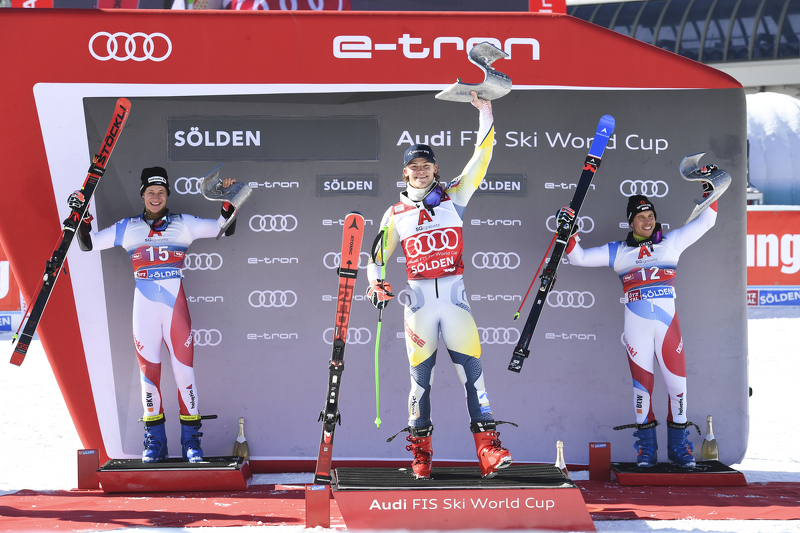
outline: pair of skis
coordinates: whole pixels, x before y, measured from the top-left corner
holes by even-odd
[[[615,127],[614,117],[605,114],[600,120],[572,200],[568,206],[574,211],[574,220],[569,224],[563,224],[559,227],[531,284],[532,288],[541,267],[552,249],[547,265],[540,277],[540,286],[535,295],[535,299],[512,356],[508,370],[519,373],[525,360],[530,354],[529,346],[546,300],[555,283],[558,268],[574,227],[578,222],[578,216],[595,173],[600,164],[604,152]],[[528,293],[520,306],[521,311]],[[515,316],[515,321],[519,314],[519,310]]]
[[[56,282],[64,265],[67,253],[74,239],[76,232],[88,210],[89,204],[98,183],[107,168],[108,162],[129,115],[131,104],[126,98],[119,98],[116,103],[114,114],[99,150],[93,159],[81,190],[86,201],[80,209],[73,209],[64,222],[58,245],[47,263],[42,279],[36,291],[37,296],[35,302],[29,308],[13,338],[15,346],[10,363],[18,366],[22,364]]]
[[[337,424],[342,424],[338,407],[342,374],[344,369],[344,357],[353,293],[358,272],[359,260],[364,231],[364,218],[359,212],[351,212],[345,217],[340,266],[337,271],[339,278],[332,353],[329,363],[329,371],[328,386],[325,405],[317,420],[322,422],[322,431],[314,480],[315,484],[332,484],[331,468],[335,430]]]

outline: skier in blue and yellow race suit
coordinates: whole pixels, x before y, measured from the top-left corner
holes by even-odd
[[[467,406],[483,477],[493,477],[499,469],[509,466],[512,461],[509,451],[501,446],[485,386],[480,357],[481,353],[479,334],[468,303],[463,280],[463,215],[467,204],[483,180],[492,155],[494,132],[491,102],[479,99],[473,90],[473,104],[479,111],[478,141],[473,155],[460,176],[447,184],[440,183],[435,156],[430,146],[419,144],[408,147],[404,157],[403,178],[408,188],[399,194],[401,201],[389,208],[383,218],[384,246],[368,266],[369,287],[367,293],[374,305],[381,310],[393,296],[390,284],[381,279],[381,268],[400,244],[406,259],[407,280],[404,320],[406,348],[410,364],[411,388],[408,400],[409,422],[408,450],[414,453],[413,470],[416,478],[429,478],[432,466],[432,424],[430,397],[440,333],[465,389]]]

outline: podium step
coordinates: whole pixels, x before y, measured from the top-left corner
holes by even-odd
[[[252,478],[249,464],[240,457],[207,457],[200,463],[189,463],[177,457],[155,463],[144,463],[139,459],[112,459],[101,466],[97,472],[97,476],[103,491],[108,493],[131,492],[194,492],[246,490]]]
[[[511,465],[490,479],[481,479],[479,467],[457,467],[433,468],[430,480],[416,480],[410,468],[337,468],[334,472],[334,497],[349,530],[379,529],[438,530],[478,529],[496,530],[509,529],[537,529],[559,531],[596,531],[579,488],[554,465]]]
[[[698,461],[695,468],[683,468],[670,463],[659,463],[652,467],[646,468],[640,467],[635,463],[611,463],[611,478],[621,485],[644,486],[748,486],[744,474],[727,466],[718,461]]]

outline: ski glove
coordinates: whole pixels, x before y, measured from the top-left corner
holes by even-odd
[[[86,200],[84,194],[80,190],[76,190],[69,196],[68,201],[68,207],[73,211],[78,211],[82,209],[86,204]],[[88,221],[92,221],[92,217],[87,208],[87,210],[84,216],[84,220]]]
[[[557,213],[556,217],[558,229],[566,224],[571,225],[575,220],[575,211],[568,206],[564,206]]]
[[[394,295],[391,291],[391,285],[387,282],[379,279],[372,282],[368,288],[366,293],[371,302],[377,309],[381,309],[385,308],[389,301]]]

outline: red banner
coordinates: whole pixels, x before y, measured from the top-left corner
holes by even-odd
[[[11,271],[10,263],[1,245],[0,248],[0,311],[20,311],[20,292],[16,281]]]
[[[765,285],[800,286],[800,208],[788,210],[757,210],[747,209],[747,286]]]

